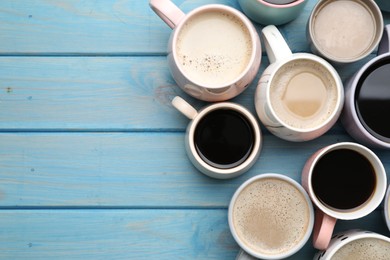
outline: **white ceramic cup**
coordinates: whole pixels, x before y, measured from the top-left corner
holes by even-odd
[[[351,220],[361,218],[367,215],[377,208],[381,203],[385,195],[387,183],[387,178],[385,169],[381,161],[374,152],[362,145],[350,142],[342,142],[327,146],[315,152],[307,161],[304,166],[302,173],[302,185],[306,190],[317,209],[316,214],[315,226],[313,232],[313,243],[315,248],[323,250],[327,248],[331,239],[337,219],[346,220]],[[360,175],[360,173],[365,173],[365,175]]]
[[[355,139],[359,142],[374,148],[390,149],[390,129],[387,114],[390,107],[390,88],[388,88],[390,59],[390,25],[386,25],[381,42],[378,47],[378,56],[370,60],[357,71],[347,82],[345,88],[345,104],[341,115],[340,120],[347,132]],[[365,105],[361,111],[359,98],[360,99],[370,105]],[[387,65],[387,72],[385,69]]]
[[[271,25],[263,28],[262,35],[270,64],[263,73],[258,83],[255,95],[255,105],[258,116],[267,129],[273,134],[283,139],[291,141],[306,141],[319,137],[331,128],[337,120],[341,112],[344,101],[344,92],[342,82],[336,70],[325,60],[315,55],[307,53],[292,53],[283,37],[279,31],[275,26]]]
[[[168,64],[171,73],[176,82],[187,94],[204,101],[223,101],[234,97],[242,93],[253,80],[258,72],[261,60],[261,46],[259,37],[255,28],[249,19],[239,11],[231,7],[218,4],[205,5],[197,8],[186,14],[181,11],[171,0],[150,0],[150,6],[163,21],[173,30],[168,45]]]
[[[383,204],[383,213],[386,224],[389,230],[390,230],[390,184],[387,189],[387,190]]]
[[[350,63],[363,59],[375,50],[380,40],[384,28],[382,13],[374,0],[347,0],[341,1],[319,0],[313,9],[307,23],[307,37],[313,53],[321,56],[333,62],[341,64]]]
[[[219,179],[224,179],[236,177],[242,174],[251,168],[256,161],[260,153],[262,142],[261,131],[255,117],[245,108],[241,105],[229,102],[220,102],[209,105],[198,111],[180,97],[175,97],[172,101],[172,105],[191,120],[187,128],[185,140],[186,151],[189,158],[196,168],[203,173],[211,177]]]
[[[255,176],[242,183],[234,194],[229,204],[228,215],[229,228],[235,240],[244,252],[239,253],[236,259],[253,259],[247,255],[262,259],[280,259],[288,257],[299,251],[306,243],[311,235],[314,221],[314,212],[311,200],[306,192],[301,185],[294,180],[284,175],[275,173],[268,173]]]
[[[350,259],[366,259],[385,260],[389,259],[390,253],[390,238],[380,234],[375,233],[370,231],[360,230],[349,230],[347,231],[338,233],[334,235],[327,249],[316,253],[313,260],[328,260],[335,259],[333,260]]]

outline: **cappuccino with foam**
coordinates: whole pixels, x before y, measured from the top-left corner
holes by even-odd
[[[275,74],[271,82],[270,93],[270,99],[271,105],[280,120],[290,127],[301,129],[307,129],[316,128],[328,121],[336,109],[338,100],[338,93],[337,84],[333,76],[326,67],[319,63],[309,59],[297,59],[288,62],[281,66]]]
[[[252,48],[253,44],[249,30],[240,18],[231,13],[226,12],[222,10],[215,10],[211,9],[199,13],[188,19],[183,25],[178,33],[175,50],[176,57],[179,67],[187,78],[199,85],[220,87],[229,85],[242,75],[250,66],[250,62],[253,51]]]
[[[270,176],[271,177],[260,178],[251,182],[242,189],[231,203],[231,222],[239,240],[247,247],[261,255],[254,255],[260,257],[275,255],[285,254],[295,248],[300,244],[304,244],[311,232],[312,211],[311,204],[300,189],[287,180]]]
[[[341,247],[331,258],[331,260],[365,260],[370,259],[381,260],[385,260],[389,259],[390,253],[390,242],[381,239],[375,238],[362,238],[353,241]]]

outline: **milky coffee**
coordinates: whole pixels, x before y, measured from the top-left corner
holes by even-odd
[[[340,1],[331,1],[318,11],[313,27],[314,31],[314,37],[316,40],[317,46],[325,55],[339,59],[354,59],[359,57],[368,51],[371,47],[376,36],[376,22],[370,10],[366,7],[364,3],[360,1],[344,0]]]
[[[251,183],[242,190],[238,196],[233,206],[232,218],[235,229],[238,236],[245,245],[255,251],[267,255],[282,254],[294,248],[303,238],[309,227],[310,217],[310,210],[307,201],[301,192],[294,186],[288,182],[280,179],[270,177],[259,179]]]
[[[233,14],[220,10],[215,10],[211,9],[196,14],[189,18],[181,28],[177,36],[176,47],[176,58],[180,68],[188,79],[199,85],[217,87],[225,86],[230,84],[238,78],[246,70],[249,65],[252,53],[252,42],[250,32],[244,23],[237,17]]]
[[[337,84],[334,78],[327,68],[321,64],[312,60],[306,59],[296,59],[286,63],[277,71],[272,80],[270,90],[271,105],[277,116],[282,122],[291,127],[301,129],[307,129],[316,128],[325,123],[332,115],[336,108],[338,98]]]
[[[381,260],[388,260],[390,256],[390,242],[385,241],[377,238],[362,238],[353,241],[341,247],[331,258],[331,260],[366,260],[370,259]]]

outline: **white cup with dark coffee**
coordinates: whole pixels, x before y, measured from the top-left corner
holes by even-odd
[[[332,236],[334,228],[338,219],[345,220],[352,220],[361,218],[369,214],[377,208],[381,203],[384,197],[387,186],[387,177],[385,169],[381,161],[375,153],[368,148],[360,144],[351,142],[341,142],[324,147],[315,152],[306,162],[302,171],[302,185],[308,193],[316,208],[316,214],[315,225],[313,233],[313,243],[314,247],[321,250],[325,250],[328,246]]]
[[[386,25],[383,36],[378,48],[378,56],[370,60],[363,66],[348,80],[345,90],[345,103],[343,111],[340,118],[344,127],[352,137],[361,143],[374,148],[390,149],[390,124],[388,118],[388,114],[390,111],[390,90],[389,86],[390,78],[390,25]]]
[[[270,64],[265,70],[259,80],[255,96],[255,105],[258,116],[267,129],[273,134],[283,139],[291,141],[304,141],[311,140],[320,136],[330,129],[337,120],[341,112],[344,101],[344,92],[342,82],[336,70],[325,60],[315,55],[307,53],[292,53],[286,42],[276,26],[271,25],[263,28],[262,33],[263,39],[269,60]]]
[[[294,180],[284,175],[275,173],[265,173],[253,177],[241,184],[234,194],[230,202],[228,212],[228,219],[230,230],[235,240],[244,251],[251,256],[262,259],[281,259],[292,255],[299,251],[306,243],[312,232],[314,220],[314,212],[311,200],[306,192],[301,185]],[[246,259],[246,253],[239,253],[238,259]]]
[[[168,45],[168,63],[170,71],[177,84],[188,94],[198,99],[208,101],[223,101],[234,97],[243,92],[256,76],[261,62],[261,46],[259,37],[255,28],[251,22],[243,13],[229,6],[218,4],[205,5],[197,8],[186,14],[181,11],[171,0],[150,0],[150,6],[169,27],[173,29]]]
[[[388,260],[390,257],[390,238],[374,232],[362,230],[350,230],[338,233],[334,235],[327,249],[316,253],[313,260],[347,260],[345,259],[362,260],[374,259],[377,260]]]
[[[191,120],[187,128],[185,140],[186,151],[189,158],[196,168],[203,173],[211,177],[219,179],[224,179],[236,177],[242,174],[251,168],[256,161],[260,153],[262,141],[261,131],[256,119],[251,112],[241,105],[230,102],[221,102],[212,104],[203,108],[198,111],[189,104],[183,99],[177,96],[172,101],[172,105]]]

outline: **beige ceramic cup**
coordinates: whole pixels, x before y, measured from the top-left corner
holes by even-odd
[[[367,56],[377,47],[382,35],[384,27],[382,13],[374,0],[345,0],[341,1],[329,0],[320,0],[313,9],[307,24],[307,37],[312,50],[316,54],[336,63],[351,63],[362,59]]]
[[[217,4],[205,5],[197,8],[186,14],[179,9],[171,0],[150,0],[150,6],[169,27],[173,29],[168,45],[168,63],[170,71],[177,84],[189,95],[204,101],[222,101],[233,98],[243,92],[256,76],[261,62],[261,46],[259,37],[255,28],[249,19],[239,11],[229,6]]]

